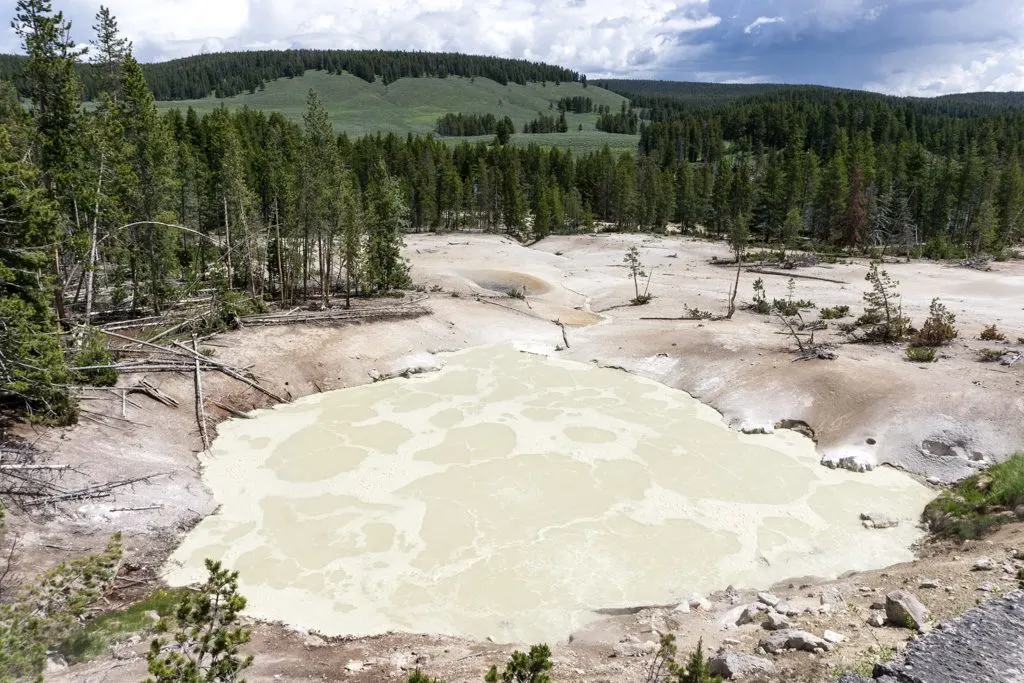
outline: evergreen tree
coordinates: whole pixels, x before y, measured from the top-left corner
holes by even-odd
[[[97,81],[100,93],[106,93],[116,102],[119,98],[121,90],[121,68],[126,58],[131,54],[133,44],[120,34],[117,21],[108,8],[101,5],[95,19],[96,23],[92,27],[96,37],[90,42],[93,47],[92,63],[96,65],[98,70]]]
[[[381,293],[409,286],[410,282],[407,263],[401,254],[403,232],[408,225],[409,211],[403,197],[399,181],[388,173],[382,161],[375,168],[366,192],[366,220],[368,236],[365,250],[364,281],[370,291]]]

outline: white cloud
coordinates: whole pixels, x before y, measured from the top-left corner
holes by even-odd
[[[784,23],[785,21],[783,17],[779,16],[769,17],[763,16],[759,16],[751,23],[744,28],[744,34],[750,34],[760,27],[766,25]]]
[[[899,66],[890,70],[889,74],[883,79],[865,84],[866,89],[900,95],[919,96],[932,96],[960,92],[989,91],[1024,91],[1024,48],[1014,45],[1002,49],[962,50],[963,54],[942,61],[936,60],[933,50],[920,50],[894,56],[889,62]]]
[[[689,50],[684,36],[718,25],[720,19],[710,12],[710,0],[639,0],[628,4],[615,0],[303,0],[163,0],[106,0],[125,34],[135,43],[137,54],[144,59],[167,59],[213,50],[298,47],[351,49],[372,48],[467,52],[547,61],[592,73],[633,73],[685,58]],[[75,22],[75,34],[79,42],[86,42],[98,0],[55,0]],[[0,4],[13,4],[13,0],[0,0]]]

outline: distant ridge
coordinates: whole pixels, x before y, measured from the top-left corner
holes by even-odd
[[[565,68],[526,60],[448,53],[371,50],[298,50],[228,52],[198,55],[169,61],[143,64],[143,72],[157,100],[201,99],[211,96],[222,98],[258,90],[272,80],[301,76],[307,71],[316,70],[335,74],[346,72],[371,83],[380,78],[386,85],[404,77],[440,77],[455,76],[488,78],[502,84],[536,82],[574,82],[582,79],[577,72]],[[19,55],[0,55],[0,78],[18,83],[24,57]],[[94,99],[100,88],[90,65],[82,64],[80,68],[86,99]]]
[[[625,96],[636,98],[667,98],[690,104],[709,105],[720,104],[742,99],[762,96],[802,94],[817,94],[823,96],[854,93],[886,99],[962,105],[968,107],[982,107],[1012,109],[1024,108],[1024,91],[960,93],[930,97],[900,97],[867,91],[808,84],[789,84],[767,83],[745,84],[725,84],[701,82],[617,79],[597,79],[593,84]]]

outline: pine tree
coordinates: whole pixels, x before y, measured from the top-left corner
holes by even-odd
[[[373,172],[366,194],[366,220],[368,236],[365,251],[364,282],[371,292],[382,293],[409,286],[411,282],[408,272],[408,266],[401,254],[403,243],[403,232],[408,225],[409,209],[403,197],[399,181],[388,173],[382,161],[378,163]]]
[[[115,105],[125,151],[125,174],[119,179],[122,205],[126,214],[136,226],[131,227],[138,266],[133,276],[135,292],[142,292],[145,281],[145,299],[158,315],[172,291],[176,266],[175,255],[175,237],[170,228],[162,224],[174,219],[169,207],[171,190],[171,141],[138,62],[129,54],[122,62],[123,98]]]
[[[846,247],[853,249],[861,245],[868,222],[867,201],[864,188],[864,178],[859,166],[854,168],[849,184],[849,188],[844,211],[840,224],[843,242]]]
[[[99,89],[101,93],[108,93],[114,102],[118,101],[121,90],[121,69],[126,57],[132,53],[132,43],[121,35],[116,19],[107,7],[101,5],[95,19],[96,23],[92,27],[96,37],[90,42],[94,51],[91,61],[99,68]]]

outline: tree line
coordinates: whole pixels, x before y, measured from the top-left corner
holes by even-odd
[[[561,111],[558,117],[538,113],[537,118],[523,125],[523,134],[561,133],[568,132],[568,123],[564,111]]]
[[[435,126],[435,132],[441,137],[458,137],[488,135],[494,135],[496,131],[498,120],[493,114],[476,114],[448,113],[439,118]]]
[[[217,305],[238,310],[261,301],[295,302],[377,294],[410,284],[400,251],[403,231],[473,229],[501,231],[522,240],[588,229],[663,231],[672,223],[684,232],[723,237],[746,232],[765,244],[850,248],[895,245],[906,253],[944,257],[972,253],[997,254],[1022,239],[1024,114],[1008,109],[958,117],[857,93],[767,95],[734,105],[693,107],[668,98],[637,99],[617,114],[640,122],[638,153],[613,154],[608,148],[582,154],[556,148],[508,145],[514,127],[508,118],[495,121],[493,141],[447,143],[432,136],[369,135],[354,139],[332,130],[321,100],[310,91],[301,125],[277,113],[222,108],[201,116],[193,110],[158,113],[144,73],[108,11],[101,10],[90,55],[91,68],[104,77],[104,89],[96,107],[82,108],[81,49],[68,39],[67,21],[44,0],[19,0],[14,23],[27,57],[22,78],[33,106],[26,110],[9,84],[0,92],[0,403],[54,422],[74,419],[73,382],[96,380],[72,371],[97,351],[84,328],[109,315],[159,314],[200,292],[212,292]]]
[[[211,96],[222,98],[263,89],[271,80],[301,76],[308,70],[325,71],[332,74],[348,73],[371,83],[380,78],[387,85],[401,78],[462,76],[488,78],[501,84],[551,81],[555,83],[580,81],[579,73],[569,69],[525,60],[449,53],[372,50],[322,50],[298,49],[289,50],[232,52],[199,55],[162,62],[142,65],[143,75],[157,100],[199,99]],[[0,55],[0,80],[13,81],[23,96],[29,96],[29,84],[25,77],[27,65],[24,55]],[[85,99],[99,101],[105,90],[105,79],[101,69],[90,63],[79,63],[76,68]]]

